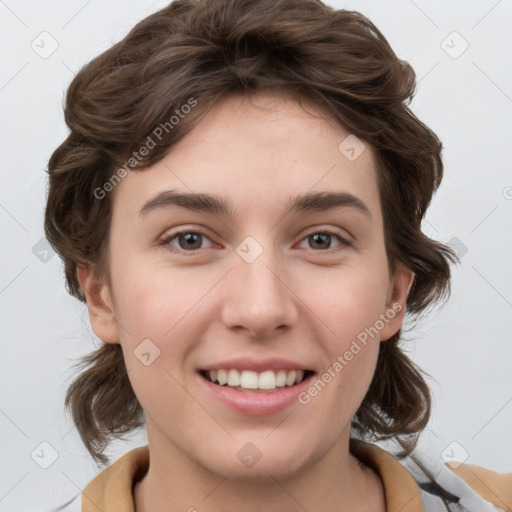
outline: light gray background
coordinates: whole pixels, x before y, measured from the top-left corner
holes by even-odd
[[[452,299],[441,312],[435,312],[410,334],[409,349],[417,363],[433,376],[434,409],[430,429],[444,453],[467,456],[466,462],[485,466],[498,471],[512,471],[512,285],[512,75],[510,56],[512,48],[512,1],[410,1],[330,1],[330,5],[359,11],[368,16],[386,36],[399,57],[410,62],[419,76],[418,92],[411,108],[444,142],[445,180],[431,207],[424,228],[428,235],[457,247],[463,263],[454,272]],[[97,471],[63,409],[64,391],[72,379],[72,360],[95,348],[84,307],[65,293],[60,261],[37,244],[43,236],[42,225],[46,183],[45,170],[49,156],[66,135],[62,112],[63,93],[78,68],[123,37],[137,21],[168,3],[164,1],[28,1],[0,0],[1,65],[0,69],[1,145],[1,169],[0,216],[2,239],[0,288],[2,331],[0,417],[2,461],[0,484],[0,511],[44,509],[44,504],[61,500],[78,493]],[[145,441],[143,434],[126,443],[116,443],[110,453],[114,458]],[[42,464],[51,462],[52,449],[39,443],[48,442],[59,456],[47,470],[40,467],[30,455]]]

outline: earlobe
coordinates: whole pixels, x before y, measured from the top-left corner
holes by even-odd
[[[86,298],[91,326],[96,336],[106,343],[119,343],[119,333],[114,313],[114,308],[109,287],[98,280],[90,266],[83,265],[77,268],[77,278]]]
[[[407,298],[414,282],[414,273],[407,267],[401,265],[397,270],[389,300],[384,314],[387,320],[384,327],[381,331],[380,340],[385,341],[392,337],[401,328],[405,315]]]

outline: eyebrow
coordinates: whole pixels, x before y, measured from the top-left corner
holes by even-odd
[[[236,213],[231,202],[218,196],[201,193],[181,193],[171,190],[160,193],[145,203],[139,212],[139,216],[143,216],[154,210],[176,206],[198,211],[229,217],[234,217]],[[310,192],[290,198],[285,208],[285,213],[313,211],[324,211],[329,209],[350,207],[355,209],[369,218],[373,217],[369,209],[359,198],[349,193],[343,192]]]

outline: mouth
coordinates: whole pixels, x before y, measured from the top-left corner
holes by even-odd
[[[263,416],[276,414],[288,408],[299,404],[298,397],[310,385],[316,372],[304,366],[300,363],[285,359],[275,359],[257,360],[244,357],[221,362],[198,369],[197,373],[205,392],[219,404],[247,416]]]
[[[283,369],[271,369],[258,372],[251,370],[245,370],[230,368],[225,369],[201,370],[198,372],[203,378],[211,383],[220,387],[229,388],[236,391],[254,393],[268,393],[277,392],[287,388],[293,388],[299,385],[316,373],[310,370],[296,369],[297,370]]]

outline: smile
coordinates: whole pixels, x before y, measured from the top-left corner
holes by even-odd
[[[219,404],[244,415],[261,416],[276,414],[288,408],[299,404],[298,396],[310,386],[315,372],[307,370],[287,370],[281,369],[258,372],[250,370],[218,369],[220,370],[203,370],[198,372],[198,377],[204,390]],[[219,384],[219,373],[221,382],[228,380],[223,384]],[[229,385],[229,377],[231,377],[233,385]],[[283,372],[284,374],[284,385],[277,385],[283,383]],[[253,386],[248,388],[242,386]]]

